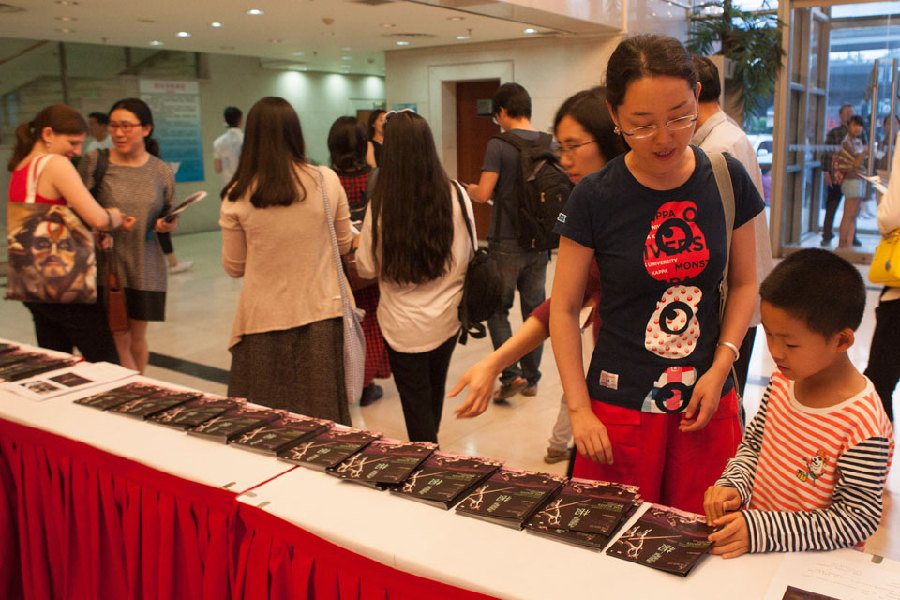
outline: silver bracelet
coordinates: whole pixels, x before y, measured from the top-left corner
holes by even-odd
[[[733,344],[729,342],[725,341],[719,341],[716,346],[724,346],[730,349],[735,355],[735,363],[740,357],[739,348]]]

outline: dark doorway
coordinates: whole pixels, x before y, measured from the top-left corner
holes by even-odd
[[[479,81],[461,81],[456,83],[457,109],[457,172],[459,181],[467,183],[477,183],[480,177],[486,146],[492,136],[500,133],[500,127],[494,124],[490,112],[490,100],[500,87],[500,79]],[[473,203],[478,239],[486,239],[489,230],[491,217],[491,208],[488,204]]]

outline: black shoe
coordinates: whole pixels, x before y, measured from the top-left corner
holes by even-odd
[[[378,385],[373,382],[364,388],[360,401],[360,406],[367,406],[372,404],[383,397],[383,389]]]
[[[854,247],[859,247],[863,246],[861,241],[858,237],[854,236],[852,243],[853,248]]]
[[[822,247],[830,247],[832,239],[833,239],[833,235],[823,235],[820,245]]]

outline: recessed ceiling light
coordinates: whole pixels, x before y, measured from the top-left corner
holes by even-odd
[[[163,44],[163,42],[158,40],[153,40],[149,42],[148,41],[148,45],[153,46],[162,46]]]
[[[537,30],[533,28],[527,28],[523,30],[523,33],[528,34],[533,34],[537,33]]]
[[[57,30],[63,33],[74,33],[74,30],[73,30],[69,28],[61,28]]]
[[[210,26],[214,28],[220,28],[224,25],[222,23],[217,21],[214,21],[210,23]]]
[[[457,41],[458,40],[466,40],[470,39],[470,36],[468,35],[460,35],[456,36]]]
[[[450,21],[454,22],[463,21],[464,19],[464,17],[459,16],[455,16],[453,17],[448,17],[447,20]]]
[[[181,31],[181,32],[176,33],[176,37],[181,38],[187,38],[192,37],[190,33],[185,31]]]
[[[271,39],[269,39],[268,42],[272,44],[279,44],[283,41],[281,39],[273,38]]]
[[[344,52],[348,52],[352,51],[352,47],[344,47],[340,49]]]
[[[401,40],[396,42],[396,45],[401,46],[407,46],[411,43],[410,42]]]
[[[68,22],[75,21],[78,19],[77,18],[65,16],[60,16],[55,19],[64,22]]]
[[[295,56],[304,56],[306,52],[300,51],[296,52],[291,53]]]
[[[250,9],[246,11],[247,16],[248,15],[255,16],[263,15],[264,13],[262,10],[258,9]]]
[[[78,6],[79,2],[71,0],[57,0],[56,3],[61,6]]]
[[[392,23],[382,23],[379,25],[383,28],[391,28],[396,27],[396,24]]]
[[[341,56],[341,60],[348,61],[352,60],[352,57],[350,56]]]

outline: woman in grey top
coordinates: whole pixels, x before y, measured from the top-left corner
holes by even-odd
[[[115,103],[110,112],[109,128],[113,143],[109,153],[109,164],[96,195],[98,202],[105,207],[116,207],[137,219],[131,232],[115,232],[113,251],[125,292],[128,316],[128,331],[113,334],[122,365],[143,372],[147,364],[149,352],[146,337],[148,321],[163,321],[165,314],[166,270],[165,261],[156,233],[172,231],[177,225],[176,217],[170,223],[159,217],[170,209],[174,193],[174,177],[168,165],[158,158],[158,143],[152,138],[153,118],[149,107],[139,98],[126,98]],[[93,189],[98,157],[96,151],[88,154],[78,167],[87,188]]]

